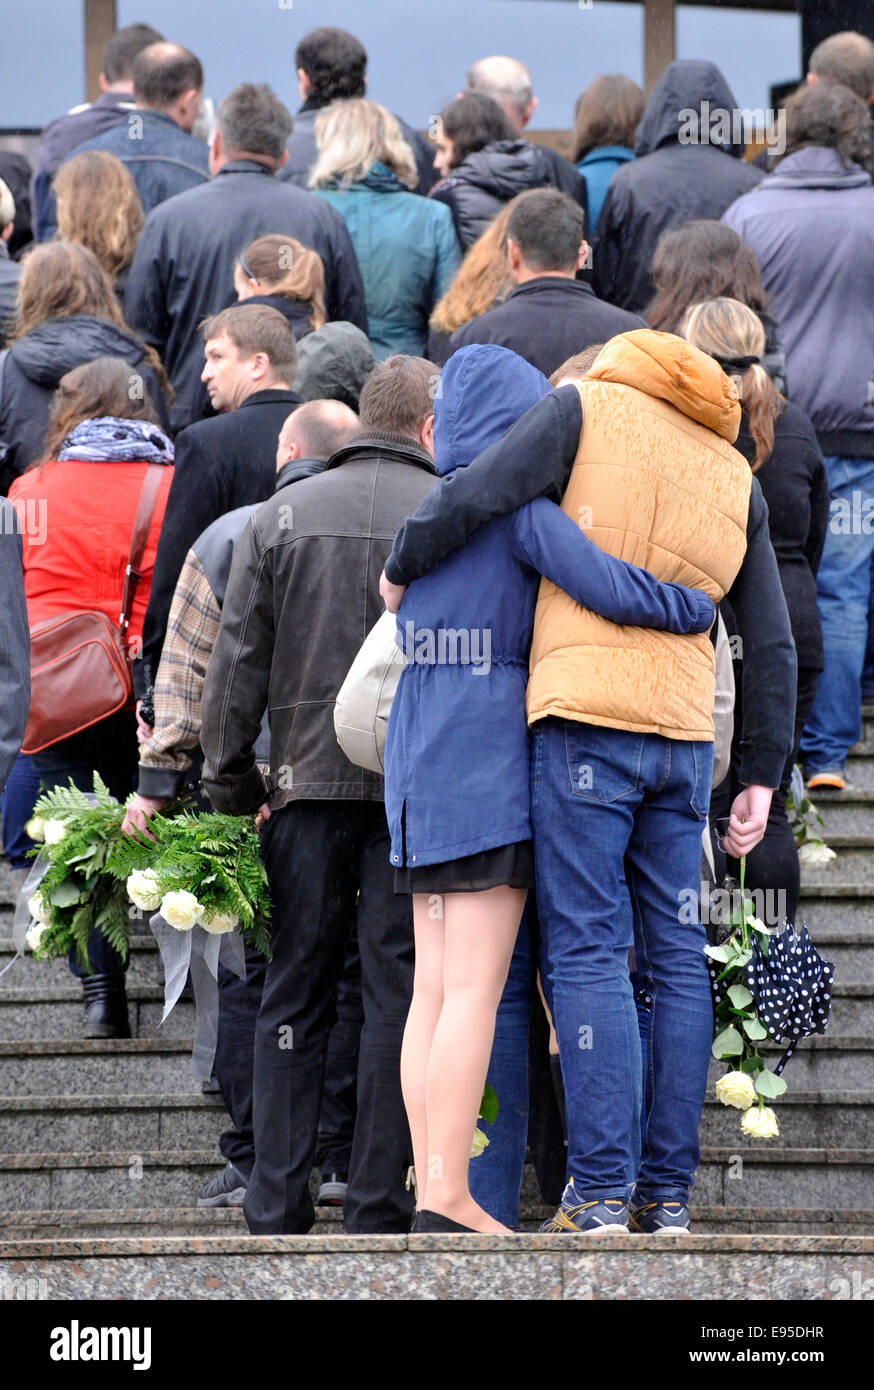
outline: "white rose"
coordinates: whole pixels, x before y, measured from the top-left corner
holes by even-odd
[[[757,1099],[754,1082],[748,1074],[740,1071],[732,1071],[719,1078],[715,1087],[717,1099],[723,1104],[743,1110],[747,1110]]]
[[[27,930],[25,937],[25,941],[28,948],[33,951],[37,950],[40,944],[41,939],[47,928],[47,924],[39,920]]]
[[[745,1111],[742,1117],[741,1128],[743,1133],[756,1138],[770,1138],[779,1136],[779,1130],[775,1112],[769,1107],[761,1107],[755,1106]]]
[[[181,931],[191,930],[198,921],[204,909],[193,893],[186,890],[176,890],[165,894],[161,900],[160,907],[160,914],[170,926]]]
[[[199,924],[208,932],[215,934],[221,934],[233,931],[239,923],[239,917],[232,913],[212,912],[205,908]]]
[[[825,864],[837,857],[835,851],[821,841],[803,842],[798,851],[800,863],[812,866]]]
[[[473,1132],[472,1143],[470,1154],[470,1158],[474,1158],[482,1154],[490,1141],[483,1131],[476,1127]]]
[[[45,820],[43,825],[44,839],[46,844],[53,845],[61,842],[66,834],[66,827],[63,821],[55,818]]]
[[[157,877],[152,869],[135,870],[130,874],[126,882],[126,887],[130,901],[139,909],[147,911],[155,911],[159,906],[161,900],[157,887]]]
[[[32,918],[38,923],[45,925],[50,921],[50,911],[43,904],[40,893],[37,890],[29,899],[27,905],[28,910]]]
[[[25,824],[25,834],[33,841],[42,843],[45,839],[45,820],[41,817],[33,817]]]

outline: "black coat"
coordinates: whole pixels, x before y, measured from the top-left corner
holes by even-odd
[[[293,800],[382,801],[385,787],[381,775],[350,764],[338,744],[332,718],[337,694],[363,641],[383,610],[377,586],[397,528],[436,482],[431,458],[416,442],[398,435],[382,435],[356,441],[335,453],[322,473],[282,488],[255,513],[238,543],[223,605],[221,628],[205,679],[202,709],[203,785],[216,811],[247,815],[268,798],[273,811]],[[265,709],[269,715],[272,786],[268,788],[255,763],[254,748]],[[288,511],[293,511],[292,536],[289,540]]]
[[[446,203],[451,209],[459,241],[464,250],[474,243],[505,204],[518,194],[533,189],[550,186],[569,194],[587,212],[586,184],[575,168],[549,147],[533,144],[519,138],[511,140],[496,141],[469,155],[456,166],[447,177],[434,186],[430,195]]]
[[[12,480],[43,455],[52,396],[61,378],[76,367],[102,356],[121,357],[141,376],[164,428],[169,428],[166,398],[154,370],[144,363],[145,347],[136,337],[106,321],[89,315],[74,315],[46,321],[12,344],[0,367],[0,448],[5,447],[5,455],[0,462],[0,493],[5,494]]]
[[[822,454],[812,425],[805,413],[790,402],[776,419],[773,449],[756,474],[767,504],[769,530],[789,613],[799,666],[821,671],[824,663],[822,630],[817,603],[816,576],[825,542],[829,516],[829,490]],[[735,447],[752,463],[756,453],[745,412]]]
[[[175,196],[151,211],[140,235],[124,295],[128,320],[160,353],[177,394],[171,416],[174,429],[181,429],[202,416],[208,407],[199,380],[203,362],[203,340],[198,328],[202,320],[235,302],[233,275],[236,258],[248,243],[262,234],[285,233],[317,251],[324,263],[327,318],[349,320],[367,332],[367,313],[359,268],[344,220],[325,200],[274,178],[265,166],[249,159],[229,162],[210,182]]]
[[[294,116],[294,128],[287,143],[288,159],[276,175],[278,179],[306,187],[310,171],[317,159],[318,153],[314,131],[315,121],[322,107],[330,103],[309,98]],[[416,163],[419,179],[415,192],[425,196],[438,178],[433,165],[434,152],[432,147],[424,137],[401,118],[396,116],[404,139],[412,150]]]
[[[731,203],[761,182],[763,172],[741,158],[743,146],[729,138],[723,141],[718,127],[714,127],[707,143],[682,143],[680,137],[692,128],[685,111],[701,112],[703,102],[708,100],[712,117],[722,110],[731,115],[738,106],[719,69],[710,62],[678,61],[670,64],[650,97],[637,132],[635,151],[638,158],[623,165],[611,179],[593,240],[592,255],[595,290],[608,301],[635,312],[643,312],[655,293],[650,272],[655,247],[662,232],[693,219],[719,219]]]
[[[515,287],[505,301],[456,330],[449,339],[450,353],[467,344],[494,344],[508,348],[525,358],[547,377],[570,356],[621,333],[646,326],[644,320],[597,298],[590,286],[568,277],[540,276]]]
[[[295,392],[283,389],[254,392],[236,409],[190,425],[177,437],[174,474],[157,551],[149,602],[144,623],[142,660],[133,665],[138,696],[148,692],[157,671],[174,590],[187,553],[197,538],[217,518],[238,507],[260,503],[271,495],[275,487],[277,442],[282,423],[302,400]]]

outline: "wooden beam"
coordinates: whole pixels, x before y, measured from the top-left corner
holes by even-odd
[[[674,0],[644,0],[644,22],[645,88],[647,96],[651,93],[667,65],[675,59],[675,23]]]
[[[92,101],[100,95],[99,77],[101,72],[103,47],[116,29],[116,0],[84,0],[83,8],[86,100]]]

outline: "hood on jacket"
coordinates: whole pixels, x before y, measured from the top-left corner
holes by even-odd
[[[375,363],[373,351],[367,336],[352,323],[343,320],[327,323],[321,328],[306,335],[298,344],[298,371],[292,388],[303,400],[330,399],[341,401],[357,412],[361,390]]]
[[[144,345],[133,336],[109,322],[90,315],[73,315],[48,320],[40,324],[12,345],[9,354],[26,377],[41,386],[54,389],[65,374],[82,364],[103,356],[120,357],[134,367],[143,360],[145,353]]]
[[[702,103],[709,102],[710,119],[709,144],[739,158],[744,152],[743,138],[736,142],[733,138],[738,121],[734,117],[737,103],[728,84],[717,65],[705,60],[678,60],[669,64],[649,98],[636,132],[635,154],[641,156],[651,153],[667,143],[678,143],[681,130],[690,128],[688,112],[694,112],[697,123],[692,129],[698,129],[703,122]],[[720,121],[717,112],[727,113]]]
[[[378,160],[362,179],[353,180],[351,188],[363,188],[378,192],[410,192],[408,186],[402,182],[396,173]]]
[[[587,374],[587,379],[624,384],[666,402],[731,443],[737,438],[741,420],[741,408],[735,384],[714,359],[678,336],[647,329],[638,329],[619,335],[608,342]]]
[[[469,155],[450,171],[448,182],[456,178],[475,185],[503,201],[507,201],[518,193],[534,188],[538,188],[551,181],[548,160],[539,147],[521,139],[494,141]]]
[[[442,475],[467,465],[484,449],[496,441],[530,408],[548,394],[551,388],[542,373],[513,351],[497,345],[476,344],[463,347],[454,353],[441,372],[435,398],[434,463],[437,474]]]

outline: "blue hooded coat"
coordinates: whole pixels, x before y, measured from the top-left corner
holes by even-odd
[[[529,652],[540,576],[545,575],[581,604],[617,622],[687,633],[707,630],[716,613],[705,593],[655,580],[649,573],[601,552],[556,504],[540,497],[480,528],[469,541],[408,588],[398,613],[398,643],[407,655],[389,720],[385,756],[385,796],[393,865],[414,867],[443,862],[531,838],[528,773],[528,733],[525,703]],[[441,373],[435,403],[435,468],[441,476],[465,466],[550,390],[546,377],[515,353],[496,345],[472,345],[457,350]]]

